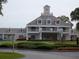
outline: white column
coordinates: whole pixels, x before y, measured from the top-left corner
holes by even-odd
[[[14,39],[16,42],[16,34],[14,34]]]
[[[4,41],[4,34],[2,34],[2,38]]]
[[[66,37],[66,40],[70,40],[70,36],[69,33]]]
[[[14,39],[17,40],[17,38],[18,40],[17,35],[15,32]]]
[[[58,31],[57,36],[57,40],[60,40],[60,36],[59,27],[57,27],[57,33]]]
[[[28,26],[26,29],[26,40],[29,40],[28,35]]]
[[[40,36],[40,40],[42,40],[42,28],[39,27]]]
[[[53,32],[53,28],[50,28],[51,32]]]
[[[40,40],[42,40],[42,33],[40,33]]]
[[[26,33],[26,40],[29,40],[28,35],[28,33]]]
[[[57,40],[60,40],[60,37],[58,32],[57,35]]]

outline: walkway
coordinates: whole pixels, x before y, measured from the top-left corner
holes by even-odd
[[[16,52],[26,55],[26,57],[21,59],[79,59],[79,52],[44,52],[40,51],[42,52],[38,51],[26,50],[16,50]],[[0,51],[11,51],[13,50],[7,49],[0,49]]]

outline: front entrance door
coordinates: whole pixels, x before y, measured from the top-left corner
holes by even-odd
[[[35,35],[31,35],[31,39],[35,39]]]

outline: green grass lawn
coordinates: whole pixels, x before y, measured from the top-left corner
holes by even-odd
[[[6,52],[0,52],[0,59],[16,59],[24,57],[24,55],[18,53]]]

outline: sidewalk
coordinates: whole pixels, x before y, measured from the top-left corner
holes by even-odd
[[[25,55],[27,57],[21,58],[24,59],[79,59],[79,52],[46,52],[40,51],[42,52],[38,51],[26,50],[16,50],[14,51]],[[0,49],[0,51],[6,51],[11,52],[13,50],[9,49]]]

